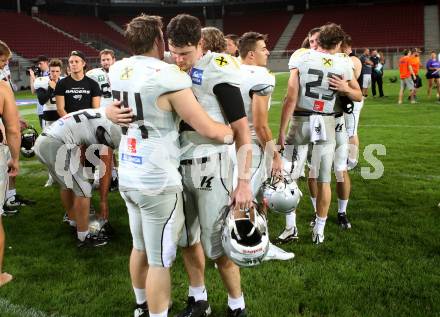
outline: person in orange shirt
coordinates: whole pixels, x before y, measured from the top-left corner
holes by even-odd
[[[414,95],[415,91],[414,85],[414,81],[416,78],[413,68],[411,64],[410,55],[410,51],[407,49],[405,49],[402,56],[399,61],[399,67],[401,82],[400,92],[399,93],[398,104],[402,104],[403,94],[405,89],[408,88],[410,91],[410,96],[411,103],[415,103]]]
[[[417,48],[415,48],[411,50],[410,61],[410,63],[413,69],[416,78],[414,81],[414,100],[416,100],[417,89],[421,87],[422,87],[422,81],[420,76],[418,75],[421,64],[419,55],[421,51]]]

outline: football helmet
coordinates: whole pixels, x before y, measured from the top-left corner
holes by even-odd
[[[109,220],[101,219],[103,218],[99,218],[94,214],[90,214],[89,217],[89,224],[88,228],[89,232],[92,237],[105,238],[107,238],[112,235],[113,231],[113,230],[108,221]]]
[[[23,156],[29,158],[34,156],[35,155],[34,148],[35,142],[38,136],[38,133],[35,128],[31,126],[28,126],[22,130],[21,133],[21,152]]]
[[[267,253],[269,248],[269,240],[266,216],[258,211],[255,205],[246,211],[236,210],[229,207],[226,208],[222,231],[222,245],[227,256],[231,260],[240,267],[251,267],[260,264]]]
[[[262,185],[257,195],[257,199],[268,207],[269,210],[280,213],[287,214],[295,210],[299,203],[302,194],[295,181],[282,176],[283,177],[272,177],[265,181]]]

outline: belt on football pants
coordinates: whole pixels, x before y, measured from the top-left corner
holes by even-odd
[[[336,114],[332,113],[324,113],[312,111],[294,111],[293,115],[296,116],[309,116],[314,115],[329,116],[333,116]]]
[[[190,159],[181,160],[180,163],[180,165],[192,165],[199,164],[197,165],[203,164],[209,162],[213,159],[212,156],[210,157],[205,157]],[[218,158],[220,162],[221,159],[221,153],[218,153]]]
[[[335,118],[338,118],[343,116],[343,112],[338,112],[340,113],[334,113]]]

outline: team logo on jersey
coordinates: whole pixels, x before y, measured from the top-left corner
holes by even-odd
[[[127,141],[127,149],[129,153],[135,154],[136,152],[136,139],[134,138],[128,138]]]
[[[332,67],[333,65],[333,60],[330,58],[322,58],[323,64],[326,67]]]
[[[103,75],[99,75],[98,78],[99,83],[100,82],[105,81],[105,76]]]
[[[229,63],[225,57],[223,56],[221,56],[215,59],[216,64],[220,66],[221,67],[223,67],[229,64]]]
[[[195,68],[192,68],[190,74],[191,79],[193,84],[201,85],[202,84],[203,70]]]
[[[324,108],[324,103],[325,105],[324,101],[320,100],[316,100],[315,99],[314,104],[313,110],[316,111],[322,112]]]
[[[80,101],[82,99],[82,95],[75,95],[72,97],[78,101]]]
[[[129,67],[125,67],[122,72],[121,76],[120,77],[121,80],[127,80],[131,77],[133,72],[133,68]]]

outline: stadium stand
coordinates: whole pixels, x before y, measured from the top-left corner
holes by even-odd
[[[312,28],[324,24],[330,21],[341,24],[346,32],[350,34],[353,39],[353,48],[372,47],[423,47],[424,43],[424,14],[423,3],[418,4],[399,4],[367,5],[352,7],[346,7],[342,10],[338,7],[314,9],[305,13],[301,22],[299,25],[288,46],[289,50],[297,49],[301,44],[307,33]]]
[[[267,45],[270,51],[273,49],[291,18],[293,14],[292,12],[280,11],[274,11],[276,12],[258,13],[250,15],[245,13],[239,14],[227,14],[224,18],[224,34],[233,33],[239,35],[249,31],[256,31],[264,34],[268,34],[268,40]]]
[[[46,14],[44,15],[39,15],[39,18],[56,27],[82,40],[85,40],[84,35],[103,41],[115,48],[123,51],[128,52],[129,50],[124,37],[119,33],[114,30],[103,21],[96,17],[90,16],[78,16],[56,15],[50,15]]]
[[[96,57],[99,52],[95,49],[72,39],[53,29],[34,20],[29,16],[23,14],[19,14],[11,12],[0,12],[0,38],[8,44],[14,52],[26,58],[30,59],[42,54],[52,57],[64,57],[69,55],[70,51],[75,50],[82,50],[87,57]]]

